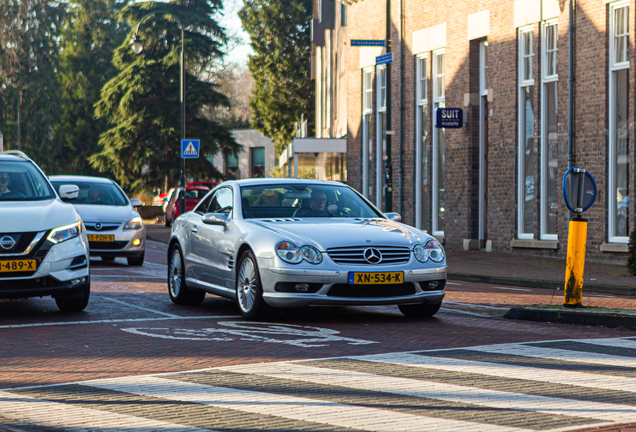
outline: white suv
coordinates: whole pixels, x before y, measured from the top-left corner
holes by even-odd
[[[89,255],[87,234],[81,218],[73,205],[66,202],[77,198],[79,190],[77,186],[67,185],[60,187],[58,195],[38,166],[21,151],[0,152],[0,299],[16,299],[32,297],[53,296],[59,309],[63,311],[81,311],[87,306],[90,294]]]

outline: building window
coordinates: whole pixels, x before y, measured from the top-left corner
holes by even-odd
[[[429,231],[430,199],[430,191],[428,170],[429,160],[428,146],[429,142],[428,138],[429,130],[428,99],[428,55],[421,55],[416,58],[416,159],[415,157],[416,191],[415,224],[418,229]]]
[[[372,139],[371,126],[371,120],[373,112],[372,102],[373,100],[373,68],[370,68],[362,70],[362,162],[362,192],[365,197],[372,199],[374,193],[373,188],[374,180],[375,176]]]
[[[341,3],[341,26],[343,27],[347,26],[347,8],[345,3]]]
[[[610,4],[610,58],[609,70],[610,78],[609,105],[609,161],[608,226],[609,242],[628,243],[629,227],[629,172],[628,111],[629,79],[629,46],[628,42],[629,2],[623,1]]]
[[[444,236],[444,224],[445,206],[444,202],[445,184],[445,159],[446,155],[445,146],[445,130],[442,128],[435,128],[433,133],[432,160],[432,234],[438,236]],[[433,74],[433,112],[436,113],[437,109],[445,107],[445,52],[443,49],[433,52],[432,70]]]
[[[385,65],[377,67],[376,85],[377,87],[377,100],[376,104],[377,108],[376,119],[376,156],[375,160],[376,168],[376,178],[375,203],[379,209],[384,209],[384,186],[385,180],[383,176],[384,167],[387,160],[387,144],[386,140],[387,120],[386,114],[387,102],[387,67]]]
[[[534,57],[534,27],[519,29],[519,78],[518,95],[519,103],[518,134],[519,138],[518,149],[518,238],[523,239],[534,239],[534,211],[536,158],[534,146],[535,142],[534,137],[535,118],[533,69]]]
[[[387,97],[386,88],[387,83],[386,82],[386,67],[379,67],[378,70],[378,89],[379,101],[378,106],[380,110],[386,110]]]
[[[250,173],[251,178],[261,178],[265,177],[265,147],[256,147],[250,149],[251,153],[250,158],[251,162]]]
[[[240,178],[239,163],[237,155],[232,154],[228,154],[225,158],[225,176],[226,180],[232,180]]]
[[[557,195],[558,173],[558,134],[557,125],[558,107],[557,86],[558,82],[557,65],[557,55],[558,29],[556,21],[543,22],[542,28],[543,34],[541,40],[542,62],[542,72],[541,123],[540,175],[541,181],[540,220],[540,239],[545,240],[557,240],[557,228],[558,202]]]

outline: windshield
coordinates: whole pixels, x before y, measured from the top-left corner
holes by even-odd
[[[111,183],[75,181],[61,181],[57,180],[51,182],[58,193],[61,185],[76,185],[80,189],[78,198],[72,203],[75,205],[81,204],[96,205],[119,206],[126,206],[128,203],[126,198],[117,186]]]
[[[44,176],[30,162],[14,161],[0,161],[0,201],[34,201],[54,199],[55,196]]]
[[[258,218],[280,218],[297,217],[301,218],[324,217],[371,218],[383,217],[350,188],[345,186],[319,184],[315,185],[282,184],[278,185],[270,185],[248,186],[241,187],[241,192],[243,216],[245,219]]]

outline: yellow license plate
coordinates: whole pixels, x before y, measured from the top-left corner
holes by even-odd
[[[5,272],[24,272],[35,271],[37,268],[37,261],[33,259],[29,260],[20,260],[4,261],[0,261],[0,273]]]
[[[88,236],[88,240],[90,241],[109,242],[114,242],[114,235],[99,235],[89,234]]]
[[[349,284],[396,284],[404,282],[404,272],[349,272]]]

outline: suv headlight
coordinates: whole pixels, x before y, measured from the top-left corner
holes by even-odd
[[[426,245],[418,244],[414,246],[413,251],[414,255],[418,261],[423,263],[430,259],[437,263],[441,262],[444,258],[444,252],[443,248],[439,242],[435,240],[429,240]]]
[[[124,230],[139,230],[143,228],[143,221],[141,217],[135,217],[127,223],[125,225],[123,229]]]
[[[56,244],[78,237],[83,230],[83,224],[81,220],[73,224],[68,225],[53,229],[47,238],[52,243]]]

